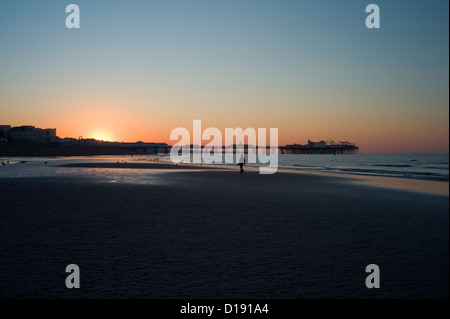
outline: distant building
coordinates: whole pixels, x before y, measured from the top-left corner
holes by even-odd
[[[10,142],[29,143],[37,143],[41,144],[46,143],[52,143],[59,142],[59,138],[57,137],[55,128],[42,129],[31,126],[26,126],[12,127],[8,125],[0,125],[0,137],[6,137]]]
[[[65,138],[60,141],[62,145],[70,146],[79,145],[79,141],[78,139],[70,138]]]
[[[16,142],[37,143],[46,143],[46,132],[42,129],[36,128],[33,126],[22,126],[18,127],[13,127],[8,131],[7,131],[5,135],[8,140],[12,142]]]
[[[48,142],[51,144],[60,144],[62,143],[62,139],[57,136],[54,137],[47,141]]]
[[[307,147],[308,145],[308,147],[319,148],[323,148],[327,147],[327,143],[323,141],[317,142],[313,142],[309,140],[308,141]]]
[[[3,137],[7,134],[5,133],[11,129],[11,126],[9,125],[0,125],[0,137]]]
[[[354,144],[347,141],[337,143],[331,140],[327,141],[313,142],[309,139],[307,145],[296,144],[292,144],[284,146],[279,147],[281,154],[335,154],[359,154],[359,147]]]
[[[47,139],[50,140],[51,140],[57,137],[56,132],[56,128],[52,129],[47,128],[45,129],[44,130],[46,134]]]
[[[8,132],[11,128],[11,126],[9,125],[0,125],[0,131],[3,131],[1,132],[6,133],[7,130]]]
[[[97,146],[101,146],[102,144],[102,142],[98,140],[91,138],[87,138],[85,139],[79,139],[78,141],[81,146],[92,147]]]

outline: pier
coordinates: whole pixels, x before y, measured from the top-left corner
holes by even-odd
[[[135,153],[140,154],[170,154],[172,146],[165,143],[145,143],[141,142],[135,143],[105,142],[88,139],[81,140],[71,139],[65,143],[51,144],[21,143],[0,143],[0,156],[73,156],[114,155],[131,154]],[[317,143],[310,142],[306,145],[295,144],[282,146],[266,146],[262,147],[253,145],[243,144],[237,144],[225,146],[219,146],[215,150],[222,153],[231,152],[256,153],[262,148],[267,152],[277,152],[281,154],[359,154],[359,147],[350,142],[330,143],[321,142]],[[190,153],[200,152],[204,150],[206,146],[192,145],[185,145]]]
[[[359,154],[359,147],[351,143],[346,142],[342,144],[329,145],[325,145],[316,147],[312,147],[307,145],[298,145],[296,144],[292,145],[288,145],[279,147],[281,154],[335,154],[333,155],[340,154]]]
[[[151,154],[169,154],[172,146],[169,145],[164,143],[145,143],[139,142],[137,143],[118,143],[112,144],[116,147],[124,148],[125,149],[136,152],[140,153]]]
[[[267,146],[263,147],[267,153],[275,150],[281,154],[331,154],[335,155],[354,154],[359,154],[359,147],[352,143],[346,141],[337,143],[332,141],[324,142],[325,141],[315,142],[308,141],[308,144],[304,145],[296,144],[281,146]],[[140,153],[149,154],[166,154],[170,153],[172,146],[164,143],[122,143],[114,145],[116,146]],[[235,153],[241,151],[245,153],[252,152],[256,152],[262,147],[246,144],[233,144],[235,145],[219,146],[218,147],[222,153],[229,152]],[[192,145],[193,144],[184,146],[190,149],[190,153],[199,152],[204,150],[206,146]],[[212,146],[207,147],[212,151]]]
[[[322,141],[317,143],[309,141],[307,145],[301,145],[297,144],[281,146],[269,146],[263,147],[266,152],[277,150],[281,154],[333,154],[331,155],[359,154],[359,147],[352,143],[348,142],[324,142]],[[262,147],[251,145],[243,144],[233,145],[219,147],[222,153],[229,152],[235,153],[238,151],[242,151],[245,153],[252,151],[256,153]],[[189,145],[190,153],[203,151],[206,146]]]

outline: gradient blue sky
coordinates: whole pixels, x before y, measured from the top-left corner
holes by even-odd
[[[324,139],[350,140],[360,145],[363,152],[448,152],[449,114],[449,4],[447,0],[423,1],[363,1],[357,0],[329,1],[246,0],[210,1],[123,1],[83,0],[68,2],[57,0],[29,1],[0,1],[0,124],[33,124],[40,127],[56,127],[60,136],[106,137],[110,139],[132,141],[140,140],[169,142],[170,130],[179,126],[190,128],[194,119],[202,119],[204,127],[279,127],[280,144]],[[68,30],[65,26],[65,6],[70,3],[79,4],[81,11],[81,30]],[[379,4],[381,11],[381,30],[370,30],[365,27],[365,6],[371,3]]]

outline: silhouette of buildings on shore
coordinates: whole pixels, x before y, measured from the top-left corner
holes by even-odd
[[[12,127],[8,125],[2,125],[0,128],[1,136],[3,143],[12,142],[27,143],[40,144],[44,144],[52,142],[56,137],[56,129],[43,129],[37,128],[33,126],[26,126]]]
[[[145,143],[140,141],[135,143],[111,142],[98,140],[91,138],[84,139],[80,136],[78,139],[72,138],[61,138],[57,136],[55,128],[42,129],[31,126],[24,126],[12,127],[9,125],[0,125],[0,144],[15,143],[62,146],[83,147],[87,148],[92,147],[112,147],[124,149],[139,153],[148,154],[169,153],[172,147],[165,143]],[[327,141],[313,142],[310,139],[306,145],[296,144],[275,147],[267,146],[267,151],[276,148],[282,154],[359,154],[359,147],[352,143],[346,141],[342,142]],[[255,151],[258,147],[240,144],[242,145],[232,145],[223,147],[222,151],[243,149],[246,153],[249,148]],[[191,153],[197,151],[201,151],[204,146],[190,145]]]
[[[140,141],[136,143],[113,142],[98,140],[91,138],[84,138],[80,136],[78,139],[69,137],[61,138],[57,136],[57,132],[55,128],[47,129],[36,128],[35,126],[24,126],[12,127],[9,125],[0,125],[0,144],[5,144],[9,143],[29,145],[27,144],[39,145],[68,146],[66,147],[101,148],[118,148],[135,152],[148,154],[167,153],[170,151],[171,146],[165,143],[144,143]]]

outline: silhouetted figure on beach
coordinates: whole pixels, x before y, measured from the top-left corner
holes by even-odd
[[[243,167],[245,163],[245,158],[243,154],[241,154],[241,156],[239,160],[240,172],[241,173],[245,172],[244,171]]]
[[[44,164],[46,166],[48,163],[46,160]]]

